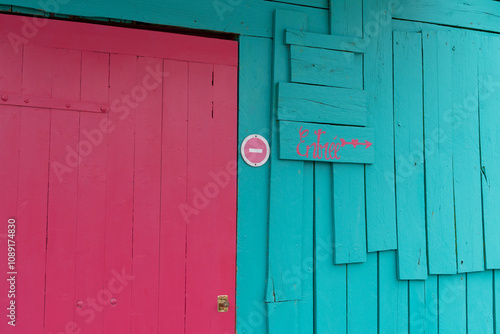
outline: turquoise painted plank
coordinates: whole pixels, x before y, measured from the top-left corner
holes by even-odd
[[[453,274],[457,272],[456,261],[453,182],[452,125],[448,116],[453,102],[452,93],[448,88],[452,80],[451,74],[453,69],[451,59],[451,48],[446,44],[448,34],[444,32],[424,31],[423,36],[424,90],[424,110],[426,182],[426,208],[429,274]]]
[[[365,166],[359,165],[340,165],[332,164],[333,179],[334,242],[334,264],[351,263],[366,262],[366,223],[365,216]],[[331,20],[336,24],[331,26],[331,33],[351,39],[361,37],[362,25],[362,0],[351,1],[331,1]],[[363,71],[358,81],[363,82]],[[362,55],[354,54],[354,60]]]
[[[333,194],[334,220],[334,264],[358,263],[367,261],[366,244],[366,224],[365,219],[364,166],[362,165],[344,164],[333,167]]]
[[[309,162],[304,164],[303,203],[302,245],[302,261],[299,268],[293,268],[294,275],[298,276],[302,282],[302,297],[298,304],[299,310],[299,333],[314,333],[314,227],[314,163]]]
[[[437,276],[430,276],[426,281],[409,281],[409,314],[410,328],[409,333],[423,333],[438,334],[438,299]]]
[[[479,129],[477,96],[478,92],[477,53],[478,46],[466,31],[457,31],[452,35],[449,43],[452,50],[452,61],[453,69],[450,89],[453,93],[453,109],[452,113],[453,139],[453,162],[457,252],[457,264],[458,272],[484,271],[483,225],[482,220],[481,185],[481,171],[479,151]]]
[[[494,318],[493,271],[485,271],[478,273],[471,273],[467,274],[467,328],[469,333],[494,334]]]
[[[395,5],[393,10],[395,18],[407,20],[440,24],[444,25],[500,32],[500,26],[497,19],[500,15],[500,3],[488,0],[463,1],[455,0],[442,0],[438,1],[428,0],[421,0],[417,1],[411,0],[402,0],[398,1],[392,1]]]
[[[466,284],[466,274],[459,274],[457,275],[440,275],[438,279],[439,291],[439,299],[438,303],[439,307],[439,333],[444,333],[463,334],[467,333]]]
[[[365,166],[366,181],[366,209],[367,231],[367,246],[369,252],[396,249],[397,245],[394,172],[393,123],[392,32],[390,12],[386,11],[389,7],[389,0],[373,0],[363,2],[363,15],[366,28],[373,27],[369,29],[364,29],[364,38],[367,44],[367,51],[364,57],[364,87],[368,97],[368,126],[373,127],[377,141],[384,145],[378,145],[375,149],[377,160],[376,164]],[[374,17],[374,13],[385,13],[378,18]],[[375,25],[378,29],[373,28]]]
[[[299,328],[297,324],[298,315],[298,301],[285,301],[287,302],[271,303],[268,304],[268,326],[270,334],[280,334],[284,333],[295,334],[299,334]]]
[[[379,333],[408,333],[409,320],[408,305],[408,281],[401,281],[397,279],[396,262],[396,255],[395,251],[378,252],[378,271],[379,279],[378,284],[379,294],[378,298],[379,320]]]
[[[114,0],[105,1],[97,0],[46,1],[32,0],[16,0],[16,6],[34,9],[41,9],[52,13],[76,16],[86,18],[106,18],[197,29],[239,34],[251,36],[273,37],[273,16],[275,10],[298,10],[314,18],[309,24],[308,31],[318,33],[328,33],[329,19],[328,10],[303,6],[299,7],[285,3],[257,0],[218,0],[210,1],[198,0],[194,1],[176,0],[165,1],[161,0],[151,0],[147,2],[137,2]],[[0,0],[0,4],[11,5],[12,0]]]
[[[331,202],[333,195],[333,179],[332,170],[328,164],[315,163],[315,192],[314,196],[315,204],[315,277],[315,319],[316,333],[346,333],[347,327],[347,296],[346,265],[333,265],[333,209]]]
[[[294,4],[304,6],[321,8],[326,9],[328,9],[328,0],[266,0],[269,1],[281,2],[285,3]]]
[[[316,86],[281,82],[279,85],[278,108],[278,120],[299,121],[332,124],[366,126],[366,95],[363,90]]]
[[[494,313],[495,329],[495,333],[500,333],[500,270],[493,270],[494,279],[494,288],[493,292],[494,300]]]
[[[481,40],[481,48],[478,61],[479,89],[480,131],[483,211],[484,227],[485,261],[487,269],[500,269],[500,227],[498,223],[500,220],[500,210],[497,209],[500,202],[500,156],[497,151],[500,146],[500,133],[498,130],[498,124],[500,124],[500,115],[497,110],[500,103],[500,60],[498,56],[498,51],[500,47],[500,37],[489,35],[485,35]]]
[[[238,214],[237,255],[237,314],[236,319],[237,333],[267,333],[267,308],[264,303],[266,290],[265,281],[267,277],[267,242],[269,203],[269,168],[253,168],[244,163],[239,154],[238,167]],[[240,109],[238,126],[239,130],[239,144],[250,134],[257,133],[269,139],[269,116],[272,110],[269,102],[271,98],[271,58],[266,56],[272,52],[272,41],[268,39],[242,36],[239,41],[240,64],[239,69],[239,101]]]
[[[374,143],[373,129],[369,128],[342,126],[324,124],[297,122],[279,121],[279,155],[280,159],[285,159],[311,161],[317,161],[337,163],[373,163],[375,158],[373,153],[375,144]],[[358,198],[363,198],[361,194]]]
[[[363,87],[362,55],[345,52],[314,48],[290,45],[291,55],[291,82],[312,84],[328,86],[362,89]]]
[[[288,44],[334,50],[351,52],[356,53],[365,53],[366,49],[366,43],[362,38],[346,36],[333,35],[319,34],[287,29],[285,37],[285,42]]]
[[[303,188],[304,163],[300,161],[286,161],[278,159],[278,132],[273,129],[270,143],[271,147],[270,166],[270,202],[269,215],[268,286],[266,298],[268,303],[300,300],[302,295],[301,280],[290,274],[294,267],[300,267],[302,259]],[[284,43],[284,28],[291,27],[299,29],[305,27],[306,15],[297,12],[284,11],[276,11],[273,68],[273,84],[276,88],[278,82],[287,80],[289,76],[289,60],[287,47]],[[271,127],[276,124],[276,113],[272,112]],[[277,92],[273,92],[273,99],[277,98]],[[298,328],[298,321],[294,321],[295,325]]]
[[[363,0],[330,0],[330,33],[333,35],[347,36],[362,37],[363,18],[362,14],[363,10]]]
[[[377,298],[378,294],[377,287],[378,280],[377,275],[377,253],[368,254],[366,263],[358,264],[347,264],[347,279],[348,299],[347,303],[348,315],[347,319],[348,323],[348,333],[377,333],[377,327],[378,305]]]
[[[394,32],[394,124],[396,167],[396,191],[398,248],[397,252],[398,264],[398,278],[403,279],[427,279],[427,258],[425,216],[424,161],[422,144],[423,140],[422,69],[421,33]]]

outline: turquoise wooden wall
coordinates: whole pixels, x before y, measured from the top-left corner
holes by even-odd
[[[256,132],[270,139],[272,158],[263,168],[251,168],[239,160],[238,224],[237,333],[500,333],[500,215],[495,205],[500,201],[500,160],[498,156],[500,112],[500,3],[492,0],[460,1],[334,0],[221,0],[188,2],[181,0],[118,1],[76,0],[0,0],[0,10],[27,14],[128,23],[139,22],[239,34],[240,49],[239,98],[239,141]],[[278,160],[278,122],[284,120],[373,127],[377,144],[374,165],[336,164]]]

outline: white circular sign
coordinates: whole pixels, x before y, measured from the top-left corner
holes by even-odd
[[[245,138],[241,145],[241,153],[242,157],[247,164],[253,167],[258,167],[264,165],[267,161],[269,157],[270,153],[270,148],[268,143],[266,139],[261,136],[256,134],[252,134]]]

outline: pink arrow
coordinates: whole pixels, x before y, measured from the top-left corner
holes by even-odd
[[[366,150],[368,148],[373,144],[367,140],[366,139],[364,143],[360,143],[358,139],[354,139],[350,142],[346,142],[345,140],[341,138],[340,140],[341,142],[341,147],[343,147],[346,145],[352,145],[355,149],[358,145],[365,146]]]

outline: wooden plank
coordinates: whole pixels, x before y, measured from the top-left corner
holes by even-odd
[[[300,300],[302,296],[302,288],[300,280],[288,280],[284,277],[284,273],[289,272],[295,265],[300,267],[302,260],[302,251],[303,197],[303,181],[304,163],[300,161],[283,161],[278,159],[278,132],[275,128],[276,116],[274,112],[271,121],[272,136],[270,141],[271,151],[270,166],[271,170],[270,183],[270,203],[274,203],[269,209],[269,251],[268,285],[266,302],[281,302],[291,300]],[[289,64],[288,49],[284,42],[284,28],[293,28],[300,29],[305,26],[306,18],[305,14],[277,10],[275,18],[274,54],[273,63],[273,84],[276,88],[277,82],[288,81],[289,73]],[[297,319],[291,317],[294,313],[290,313],[286,319]],[[298,322],[291,322],[294,326],[298,327]],[[276,322],[284,321],[275,317]],[[276,92],[272,98],[277,99]]]
[[[205,332],[211,333],[210,324],[215,313],[216,297],[213,293],[212,286],[215,282],[209,280],[211,269],[211,255],[210,250],[213,242],[217,240],[212,233],[211,225],[215,223],[215,215],[213,199],[214,195],[206,190],[211,181],[209,176],[214,158],[210,149],[202,149],[207,141],[212,137],[213,128],[212,109],[213,88],[212,83],[213,65],[208,64],[190,63],[189,68],[188,140],[187,175],[187,202],[192,204],[199,212],[190,217],[187,227],[186,284],[186,333],[191,334]]]
[[[169,75],[164,79],[163,88],[162,168],[161,173],[161,211],[159,267],[159,294],[158,298],[159,308],[159,332],[184,332],[185,316],[186,281],[185,270],[186,244],[186,225],[189,220],[189,208],[192,208],[192,202],[187,202],[186,194],[187,180],[187,152],[188,82],[188,62],[164,60],[163,68]],[[177,159],[171,159],[174,155]]]
[[[148,68],[163,70],[163,60],[159,59],[139,57],[136,62],[135,87],[142,87],[147,94],[137,107],[135,115],[134,174],[133,205],[133,223],[132,274],[135,280],[131,282],[131,325],[130,333],[152,332],[158,332],[158,322],[159,312],[158,308],[159,284],[160,216],[161,159],[162,153],[162,100],[163,90],[162,81],[153,80],[148,72]]]
[[[334,264],[357,263],[367,261],[366,246],[366,232],[364,192],[364,165],[343,164],[335,167],[333,170],[333,200],[332,204],[334,208],[334,243],[335,247],[334,258]]]
[[[329,5],[328,4],[328,0],[266,0],[269,1],[280,2],[285,3],[298,5],[312,7],[328,9]]]
[[[378,0],[376,1],[365,1],[363,5],[363,16],[369,23],[373,17],[373,13],[385,13],[387,17],[380,17],[388,24],[380,25],[378,30],[366,29],[363,37],[367,42],[367,50],[364,60],[364,88],[367,93],[368,101],[368,126],[373,127],[379,145],[375,149],[378,163],[365,167],[366,183],[367,248],[369,252],[396,249],[397,247],[394,173],[394,148],[390,143],[394,143],[393,119],[392,32],[390,11],[387,10],[390,0]]]
[[[315,325],[318,333],[346,333],[347,325],[347,296],[346,265],[333,265],[334,261],[333,222],[333,208],[331,204],[333,196],[333,177],[332,170],[327,164],[315,163],[315,192],[314,196],[315,204],[315,232],[314,236],[315,244],[315,311]]]
[[[429,274],[453,274],[457,272],[456,263],[455,230],[453,194],[453,158],[451,142],[452,132],[452,124],[448,118],[449,109],[452,104],[452,95],[448,86],[452,81],[451,73],[453,69],[451,59],[451,50],[447,43],[448,34],[441,32],[423,31],[424,106],[425,159],[426,167],[425,173],[426,185],[426,208]]]
[[[500,76],[500,68],[498,59],[492,56],[500,46],[499,39],[495,36],[486,36],[481,41],[478,63],[479,93],[480,148],[482,179],[482,193],[483,209],[484,231],[485,263],[487,269],[500,269],[500,229],[497,222],[500,220],[500,213],[497,208],[497,204],[500,200],[500,192],[497,190],[500,186],[500,158],[497,153],[500,142],[500,134],[494,127],[500,120],[497,108],[500,102],[500,96],[498,92],[499,85],[497,81]]]
[[[466,3],[454,0],[445,0],[438,2],[427,0],[417,2],[409,0],[405,0],[397,3],[393,10],[395,18],[407,20],[425,22],[466,28],[500,32],[497,19],[500,14],[500,6],[497,2],[485,0],[480,0],[470,3]]]
[[[479,333],[491,334],[495,332],[494,327],[494,310],[493,271],[483,271],[485,272],[467,274],[467,325],[468,333],[478,332]]]
[[[367,255],[367,259],[366,263],[358,264],[351,264],[347,265],[347,311],[348,333],[365,333],[374,332],[376,328],[378,320],[378,291],[377,287],[378,281],[377,258],[377,254],[373,253]]]
[[[267,308],[264,303],[266,290],[264,283],[267,277],[267,244],[269,201],[269,168],[254,168],[247,165],[239,154],[238,161],[238,202],[237,283],[237,310],[236,325],[238,333],[265,332],[267,328]],[[238,126],[239,144],[250,134],[257,133],[269,139],[269,116],[271,112],[271,77],[272,69],[271,58],[267,56],[272,53],[272,41],[268,39],[241,36],[239,40],[240,48],[239,87],[239,103],[240,109]]]
[[[357,127],[337,126],[323,124],[281,121],[279,123],[280,134],[279,143],[280,159],[333,162],[338,163],[373,163],[375,159],[374,154],[374,142],[373,129]]]
[[[74,320],[75,296],[75,267],[77,200],[78,173],[76,169],[69,166],[66,160],[68,153],[66,146],[73,148],[78,148],[80,118],[77,113],[69,113],[59,110],[51,110],[51,117],[50,160],[48,214],[46,278],[45,327],[46,332],[63,332],[73,324]],[[80,97],[80,82],[81,52],[58,49],[53,49],[53,56],[57,66],[53,66],[52,77],[52,96],[56,98],[65,98],[78,101]]]
[[[437,280],[438,276],[430,276],[426,281],[409,281],[409,324],[410,322],[409,333],[438,333],[438,291]]]
[[[0,166],[0,181],[4,189],[0,194],[0,218],[4,223],[0,230],[0,246],[4,249],[8,249],[8,231],[8,219],[16,219],[18,222],[18,194],[19,172],[19,154],[20,142],[21,114],[19,108],[11,107],[0,107],[0,143],[0,158],[3,162]],[[5,318],[0,324],[0,332],[9,334],[17,332],[16,327],[9,325],[10,318]],[[4,291],[9,291],[8,276],[4,280],[0,280],[0,288]],[[0,269],[5,273],[10,272],[8,266],[8,262],[4,260],[0,265]],[[9,307],[8,295],[6,292],[2,297],[2,303]],[[18,242],[16,237],[13,242]]]
[[[291,54],[291,82],[330,86],[358,89],[363,89],[363,83],[362,56],[359,54],[355,54],[347,52],[329,50],[290,45]]]
[[[291,29],[287,29],[285,36],[285,43],[290,44],[311,47],[333,50],[357,53],[365,53],[366,49],[366,42],[361,38],[346,36],[318,34],[300,31]]]
[[[330,33],[334,35],[362,37],[363,16],[359,14],[363,13],[363,0],[330,0]]]
[[[495,333],[498,333],[500,329],[500,288],[499,290],[500,284],[500,274],[499,270],[493,270],[493,281],[494,287],[493,291],[494,301],[494,313],[493,315],[495,323]]]
[[[465,273],[461,275],[444,275],[438,276],[439,292],[439,299],[438,303],[439,307],[439,333],[452,333],[463,334],[467,332],[467,325],[466,288],[466,278]]]
[[[424,332],[432,334],[439,334],[439,322],[438,299],[438,275],[432,275],[424,282],[425,286],[424,291],[425,296],[424,299],[425,306],[424,317]]]
[[[422,145],[423,140],[422,69],[421,34],[400,32],[394,32],[394,124],[396,167],[396,188],[398,240],[398,278],[403,279],[427,279],[427,258],[425,218],[424,160]]]
[[[298,319],[299,316],[298,311],[298,301],[283,301],[285,302],[273,303],[268,303],[268,327],[269,333],[281,333],[300,334],[299,329],[297,323],[291,319]]]
[[[20,93],[22,88],[22,80],[23,52],[23,45],[21,45],[17,51],[8,43],[0,43],[0,67],[2,75],[0,78],[0,90],[15,93]]]
[[[41,5],[35,0],[19,0],[15,3],[21,7],[37,9],[41,8],[49,12],[89,18],[95,20],[106,18],[123,22],[124,20],[157,24],[167,26],[172,26],[240,34],[249,36],[272,37],[273,33],[272,17],[275,10],[299,10],[305,14],[316,19],[310,21],[309,31],[320,33],[328,33],[328,11],[321,8],[314,8],[303,6],[299,8],[286,3],[257,0],[251,0],[240,2],[235,0],[230,3],[226,1],[199,1],[194,4],[181,1],[172,1],[166,2],[158,0],[154,0],[146,6],[133,7],[125,6],[117,6],[113,4],[104,4],[100,1],[92,0],[87,1],[75,0],[54,9],[49,3]],[[15,32],[21,36],[21,25],[16,25],[9,29],[7,23],[5,30],[1,32],[0,36],[7,36],[7,32]],[[39,34],[36,39],[31,39],[30,42],[46,38]],[[1,0],[0,4],[10,4],[5,0]],[[207,52],[210,48],[201,50]],[[306,1],[304,0],[290,0],[294,1]],[[42,34],[51,36],[53,34]],[[96,38],[100,37],[95,33]]]
[[[378,297],[378,308],[379,312],[378,319],[379,326],[378,329],[380,333],[408,333],[409,320],[408,303],[408,281],[401,281],[397,279],[396,251],[378,252],[378,288],[379,292]]]
[[[363,90],[349,89],[330,87],[324,87],[280,82],[278,90],[278,119],[281,120],[323,123],[345,125],[355,125],[366,126],[366,95]]]
[[[20,319],[22,314],[30,314],[30,321],[23,322],[19,321],[16,325],[16,331],[25,332],[41,332],[43,328],[44,317],[43,313],[45,292],[47,224],[47,214],[50,131],[50,112],[46,110],[22,108],[21,115],[19,158],[18,208],[16,233],[17,255],[16,265],[20,272],[16,282],[16,313]],[[25,47],[23,54],[23,78],[22,91],[29,92],[38,91],[42,94],[51,94],[51,75],[52,55],[51,50],[45,48]],[[28,253],[30,256],[21,256]]]
[[[211,333],[230,333],[235,331],[236,298],[235,294],[236,288],[236,229],[237,205],[236,201],[237,189],[236,179],[237,175],[237,155],[238,149],[237,145],[238,103],[238,68],[222,65],[215,65],[213,77],[213,126],[211,142],[212,152],[212,169],[210,175],[218,190],[214,203],[214,211],[211,226],[211,233],[213,237],[211,248],[211,296],[228,295],[230,304],[229,311],[223,314],[212,314]],[[208,303],[213,305],[212,298]]]
[[[452,51],[452,63],[454,67],[452,74],[452,83],[453,101],[459,105],[454,105],[452,115],[453,123],[453,165],[457,256],[457,262],[458,272],[484,271],[484,255],[481,193],[481,172],[479,146],[479,128],[477,96],[478,92],[477,57],[477,45],[469,34],[465,30],[453,34],[450,42]]]
[[[103,318],[104,305],[110,307],[109,300],[104,292],[105,244],[106,221],[107,155],[107,128],[105,132],[101,128],[102,121],[107,119],[107,115],[103,115],[88,113],[80,113],[80,127],[78,147],[71,148],[75,153],[72,162],[78,169],[77,229],[76,233],[75,278],[75,298],[76,304],[74,317],[82,331],[97,332],[103,331]],[[81,99],[96,99],[108,94],[109,58],[108,54],[83,52],[82,61]],[[122,268],[114,268],[120,274]]]

